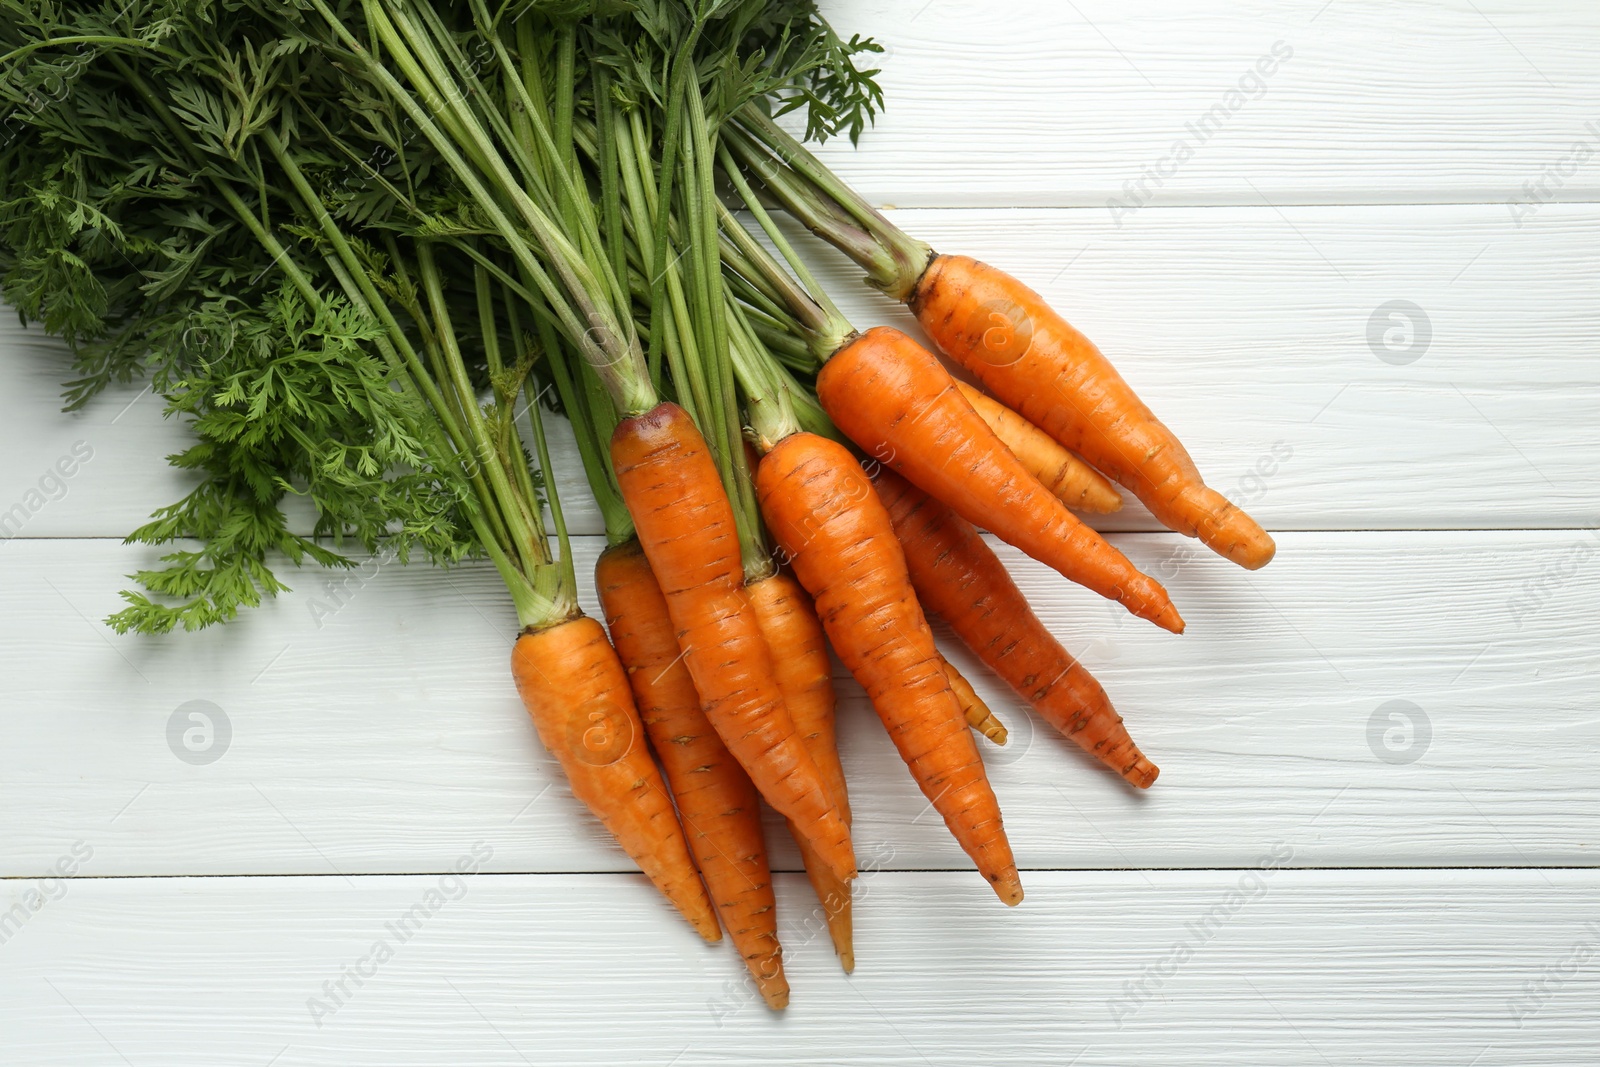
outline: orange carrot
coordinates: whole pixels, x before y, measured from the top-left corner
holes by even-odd
[[[665,599],[636,540],[607,548],[596,563],[595,582],[617,653],[625,667],[643,725],[670,787],[689,846],[725,929],[769,1007],[782,1009],[790,998],[777,933],[775,902],[757,792],[707,720],[676,642]]]
[[[658,769],[650,757],[625,673],[600,624],[582,616],[546,628],[525,630],[514,645],[511,672],[543,745],[556,757],[568,779],[574,796],[593,812],[650,879],[707,941],[719,940],[722,932],[692,860]]]
[[[666,600],[683,655],[710,722],[766,800],[796,825],[839,878],[855,877],[855,862],[847,825],[825,789],[820,772],[795,727],[774,676],[770,654],[748,602],[734,514],[706,444],[686,412],[673,403],[664,403],[619,422],[609,447],[619,489],[636,526],[638,538]]]
[[[836,742],[835,711],[836,701],[825,635],[805,590],[789,576],[779,573],[748,585],[751,604],[773,656],[777,681],[796,726],[818,766],[831,799],[849,825],[850,813],[846,784]],[[850,883],[836,878],[798,831],[791,825],[810,882],[823,908],[834,948],[846,973],[854,969],[852,905]]]
[[[1154,417],[1095,346],[1058,316],[1037,294],[1003,272],[968,257],[936,255],[930,246],[909,236],[840,179],[768,115],[750,103],[724,131],[726,148],[793,217],[860,265],[875,288],[906,302],[937,347],[979,379],[985,390],[1138,496],[1158,519],[1174,530],[1197,537],[1218,553],[1250,569],[1265,565],[1276,550],[1270,537],[1242,511],[1206,485],[1177,438]],[[770,234],[758,201],[729,158],[722,169]],[[951,503],[948,497],[913,476],[909,480]],[[972,521],[984,522],[956,504],[956,510]]]
[[[966,517],[1077,582],[1172,632],[1182,632],[1183,623],[1160,583],[1138,571],[1121,553],[1075,516],[1016,459],[961,394],[950,375],[932,354],[901,332],[879,326],[865,332],[830,356],[817,377],[816,390],[821,404],[840,429],[880,461]]]
[[[960,705],[968,725],[996,745],[1004,745],[1008,738],[1007,730],[963,675],[950,663],[941,656],[942,665]]]
[[[963,642],[1061,733],[1140,789],[1152,784],[1160,771],[1141,754],[1099,683],[1065,650],[1033,612],[1006,569],[970,523],[889,471],[879,470],[874,481],[904,550],[914,588],[928,608],[946,619]]]
[[[1003,902],[1013,905],[1022,900],[1022,889],[997,802],[908,577],[905,561],[885,511],[860,467],[843,445],[803,431],[781,439],[761,461],[755,479],[762,512],[773,534],[792,561],[797,578],[813,596],[829,641],[864,689],[923,792]]]
[[[971,385],[957,380],[958,389],[999,438],[1035,477],[1068,506],[1080,511],[1103,514],[1118,511],[1122,505],[1122,499],[1115,487],[1096,470],[1017,413]]]
[[[1059,316],[1036,293],[1002,271],[965,256],[937,255],[926,269],[908,303],[938,348],[978,378],[989,392],[1134,493],[1170,529],[1196,537],[1219,554],[1252,570],[1266,564],[1276,552],[1273,540],[1245,512],[1205,484],[1178,438],[1152,414],[1093,343]]]

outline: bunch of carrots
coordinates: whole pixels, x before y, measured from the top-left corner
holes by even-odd
[[[1022,282],[967,256],[943,254],[905,233],[823,165],[780,118],[803,117],[810,137],[860,131],[882,101],[859,59],[877,46],[839,38],[809,3],[741,0],[605,5],[306,0],[305,5],[244,4],[243,28],[223,33],[202,14],[174,12],[157,39],[114,23],[42,26],[6,60],[93,43],[92,74],[150,120],[142,134],[217,205],[208,219],[281,277],[283,295],[322,329],[353,321],[356,344],[325,359],[372,367],[405,404],[375,399],[363,425],[404,433],[411,458],[450,502],[433,513],[504,577],[523,629],[512,651],[512,677],[541,738],[583,801],[662,893],[708,941],[729,937],[771,1008],[788,1003],[761,802],[782,815],[797,843],[844,970],[853,969],[851,805],[836,741],[830,647],[865,691],[917,785],[1003,903],[1020,904],[1024,890],[974,733],[1003,744],[1005,727],[938,650],[927,620],[934,613],[1039,716],[1133,786],[1147,789],[1158,776],[1096,681],[1036,616],[978,527],[1173,634],[1185,626],[1168,593],[1077,516],[1116,510],[1126,488],[1164,524],[1249,569],[1273,558],[1272,538],[1204,480],[1177,437],[1143,404],[1100,351]],[[525,427],[516,406],[541,385],[571,422],[609,540],[594,573],[605,624],[582,615],[537,401]],[[859,264],[872,287],[909,307],[938,354],[896,329],[852,325],[820,286],[775,213],[785,214]],[[172,627],[161,597],[193,595],[197,585],[145,572],[121,628]],[[359,168],[370,196],[355,206],[318,186],[329,160]],[[194,368],[176,391],[239,414],[237,399],[193,386]],[[249,383],[274,359],[273,340],[232,371]],[[157,541],[195,532],[170,522],[140,539]],[[338,489],[390,501],[352,475]],[[221,122],[205,102],[241,109],[239,123]],[[286,430],[277,448],[313,447]]]

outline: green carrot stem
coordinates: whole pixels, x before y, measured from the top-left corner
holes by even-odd
[[[561,319],[563,329],[601,374],[624,412],[643,412],[656,403],[636,342],[631,342],[631,322],[626,331],[610,309],[596,304],[592,294],[601,291],[577,251],[514,180],[482,131],[465,121],[458,102],[440,94],[410,53],[408,43],[374,0],[365,0],[371,27],[423,99],[420,103],[343,25],[324,0],[309,0],[379,87],[393,99],[431,143],[504,240],[513,256]],[[541,245],[559,286],[524,243],[521,234],[453,140],[432,118],[433,113],[446,113],[490,171],[490,176]]]
[[[899,301],[908,298],[934,254],[931,247],[905,233],[831,171],[796,139],[753,104],[747,104],[738,111],[738,126],[773,154],[798,181],[767,182],[768,189],[813,231],[846,253],[868,272],[869,280]],[[848,218],[855,226],[844,225],[843,218]],[[740,138],[729,137],[730,143],[737,143]]]
[[[662,160],[677,161],[682,133],[682,111],[692,65],[693,46],[699,35],[698,25],[672,60],[669,70],[665,129],[662,136]],[[661,167],[650,249],[654,252],[649,273],[651,291],[650,308],[662,307],[665,290],[668,248],[667,216],[669,207],[673,202],[673,185],[677,167],[670,165]],[[659,365],[665,326],[656,316],[652,314],[647,355],[648,365],[653,368]],[[641,160],[650,158],[647,145],[637,154]]]
[[[508,527],[512,539],[511,550],[523,560],[525,571],[531,575],[550,561],[544,550],[542,525],[534,503],[523,499],[512,488],[507,471],[500,461],[501,452],[492,433],[484,421],[454,330],[440,272],[430,243],[423,241],[416,244],[417,265],[423,291],[428,302],[447,367],[450,386],[456,391],[465,414],[465,424],[471,443],[471,457],[484,471],[492,489],[492,498]]]

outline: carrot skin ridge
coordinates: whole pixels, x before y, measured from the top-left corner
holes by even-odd
[[[836,699],[825,633],[805,589],[791,577],[781,572],[747,585],[752,607],[773,656],[777,680],[797,729],[818,766],[831,799],[849,825],[851,818],[846,783],[836,741]],[[846,974],[854,970],[852,898],[850,883],[836,878],[795,827],[791,825],[807,876],[821,906],[835,951]]]
[[[878,471],[874,481],[904,549],[913,586],[928,609],[945,618],[962,642],[1058,731],[1136,787],[1149,788],[1160,770],[1141,753],[1100,684],[1059,642],[1033,611],[1003,564],[975,528],[947,507],[889,471]]]
[[[638,538],[665,599],[683,657],[712,726],[770,805],[795,823],[839,878],[853,878],[856,868],[847,823],[828,800],[821,774],[797,732],[776,681],[769,650],[749,606],[734,515],[705,442],[684,409],[665,402],[645,414],[622,420],[613,434],[610,449],[619,489],[634,521]]]
[[[1022,889],[998,805],[962,711],[943,671],[933,637],[910,584],[905,561],[888,516],[861,467],[843,446],[807,432],[781,440],[762,460],[757,471],[757,490],[763,514],[774,537],[790,558],[796,576],[814,598],[817,613],[833,647],[862,686],[922,791],[1003,902],[1016,905],[1022,898]]]
[[[957,388],[989,426],[1000,440],[1040,482],[1071,509],[1098,514],[1110,514],[1120,509],[1123,501],[1113,484],[1081,458],[1071,452],[1015,411],[963,381],[956,380]]]
[[[1177,532],[1197,537],[1215,552],[1251,570],[1266,565],[1276,551],[1272,538],[1245,512],[1204,483],[1192,459],[1177,438],[1139,398],[1096,346],[1055,312],[1037,293],[1002,271],[966,256],[936,255],[907,302],[938,349],[978,378],[983,388],[1136,495],[1160,522]]]
[[[777,930],[777,916],[758,793],[708,721],[677,645],[665,599],[636,540],[607,548],[595,565],[595,583],[617,654],[625,668],[642,724],[676,803],[685,837],[723,926],[769,1007],[780,1009],[787,1005],[789,992]]]
[[[624,669],[598,621],[582,616],[551,627],[522,633],[512,648],[512,673],[518,690],[542,743],[562,767],[575,797],[589,808],[647,876],[707,941],[720,940],[721,933],[715,913],[691,856],[659,770],[651,759]]]
[[[1183,623],[1165,590],[1083,522],[1020,463],[971,406],[937,358],[902,332],[875,326],[833,354],[817,377],[816,388],[821,405],[843,432],[872,455],[964,516],[1073,580],[1172,632],[1182,632]]]

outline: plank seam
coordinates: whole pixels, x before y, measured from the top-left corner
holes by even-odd
[[[445,876],[456,873],[453,869],[426,869],[340,874],[336,872],[279,872],[257,873],[82,875],[52,876],[67,882],[200,879],[339,878],[343,879]],[[1413,872],[1452,873],[1499,871],[1556,872],[1600,872],[1600,865],[1477,865],[1382,866],[1360,865],[1284,866],[1274,869],[1283,871],[1393,873]],[[1076,873],[1240,873],[1260,869],[1254,866],[1232,867],[1207,866],[1201,867],[1019,867],[1021,874]],[[474,877],[519,877],[612,876],[622,878],[637,878],[643,875],[638,871],[594,870],[564,871],[480,871]],[[877,868],[872,874],[951,874],[972,873],[962,868]],[[0,882],[36,881],[42,876],[36,875],[0,875]],[[804,869],[773,868],[772,874],[804,875]]]

